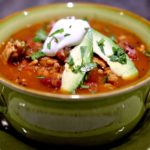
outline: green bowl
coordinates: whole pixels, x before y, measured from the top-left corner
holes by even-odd
[[[134,128],[142,117],[145,112],[149,107],[148,95],[150,90],[150,69],[149,72],[141,79],[127,87],[122,88],[118,90],[106,93],[90,95],[60,95],[43,92],[40,92],[32,89],[28,89],[14,84],[4,78],[0,72],[0,89],[1,93],[0,98],[1,102],[0,111],[17,131],[28,138],[38,141],[50,144],[66,144],[89,145],[103,144],[111,142],[122,137]],[[49,20],[52,18],[59,17],[72,16],[94,18],[119,26],[133,32],[142,39],[150,51],[150,23],[144,19],[127,11],[97,4],[83,3],[65,3],[61,4],[53,4],[37,7],[20,12],[3,19],[0,24],[0,42],[7,40],[12,34],[30,25]]]

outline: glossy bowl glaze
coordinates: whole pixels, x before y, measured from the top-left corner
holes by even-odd
[[[0,110],[15,129],[28,138],[51,144],[67,144],[88,145],[103,144],[108,143],[120,138],[129,132],[139,122],[145,111],[149,106],[148,94],[150,89],[150,70],[142,79],[131,85],[112,92],[90,95],[60,95],[37,91],[16,85],[5,79],[0,72],[0,77],[1,105]],[[121,27],[133,32],[143,40],[149,49],[150,49],[150,26],[149,22],[144,19],[124,10],[96,4],[74,3],[68,2],[70,3],[58,4],[53,4],[34,8],[20,12],[3,19],[0,25],[0,42],[7,40],[12,34],[27,26],[60,17],[73,16],[80,17],[95,18]]]

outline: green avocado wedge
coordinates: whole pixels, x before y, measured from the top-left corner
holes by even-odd
[[[66,64],[65,65],[65,69],[62,76],[62,81],[61,90],[68,93],[73,93],[77,87],[78,87],[83,83],[84,77],[87,71],[85,69],[87,65],[90,66],[91,69],[95,67],[92,61],[93,53],[93,52],[97,54],[100,57],[105,60],[115,74],[121,77],[125,80],[133,79],[134,78],[138,75],[138,71],[135,66],[131,59],[128,56],[122,48],[121,48],[114,42],[109,38],[104,35],[93,29],[90,29],[86,34],[82,42],[77,46],[73,49],[71,51]],[[83,67],[84,65],[84,71],[82,71]]]
[[[134,78],[138,75],[138,71],[135,66],[131,59],[129,58],[127,54],[125,54],[121,48],[109,38],[93,29],[93,49],[94,53],[95,53],[99,56],[105,60],[110,67],[113,72],[117,75],[121,77],[125,80],[133,79]],[[118,58],[115,54],[114,56],[114,51],[116,51],[119,56]]]
[[[81,43],[73,49],[71,50],[70,55],[68,59],[68,61],[65,65],[65,69],[62,75],[62,81],[61,90],[65,92],[72,93],[83,81],[85,75],[88,70],[85,70],[89,68],[86,68],[87,65],[91,67],[93,66],[92,62],[93,50],[93,46],[92,41],[93,43],[92,33],[92,31],[93,30],[89,29],[86,34]]]

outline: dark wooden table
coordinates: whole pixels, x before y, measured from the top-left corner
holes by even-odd
[[[69,0],[72,2],[93,2],[105,4],[114,6],[126,9],[136,13],[150,20],[150,0]],[[0,0],[0,19],[14,12],[25,9],[26,8],[38,5],[41,5],[51,3],[66,2],[70,2],[67,0]]]

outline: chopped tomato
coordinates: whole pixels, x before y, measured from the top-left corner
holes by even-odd
[[[61,80],[56,78],[46,77],[44,78],[42,78],[40,79],[41,83],[49,87],[59,88],[61,85]]]

